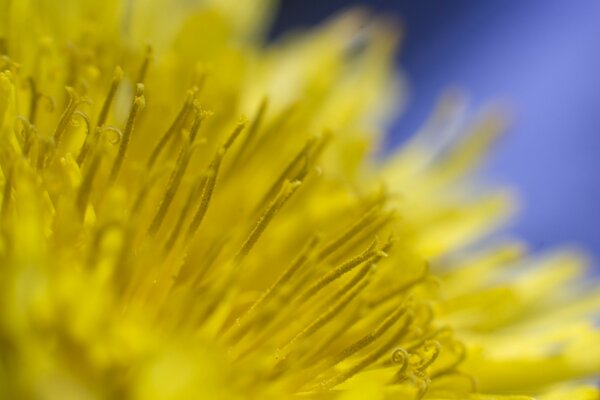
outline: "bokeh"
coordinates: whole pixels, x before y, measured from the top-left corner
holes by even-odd
[[[508,1],[428,0],[421,1],[385,0],[284,0],[275,21],[274,37],[285,30],[313,25],[349,6],[359,4],[388,15],[394,14],[403,23],[405,36],[398,63],[408,78],[410,95],[405,110],[389,128],[387,146],[391,148],[401,143],[423,123],[444,90],[451,86],[463,88],[469,95],[471,107],[475,110],[493,100],[509,105],[512,112],[509,131],[495,146],[484,169],[487,179],[516,188],[521,201],[519,218],[508,228],[509,232],[523,237],[536,252],[564,245],[575,245],[586,250],[592,255],[597,272],[600,258],[600,21],[600,2],[595,0],[512,0]]]

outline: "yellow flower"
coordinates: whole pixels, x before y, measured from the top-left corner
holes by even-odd
[[[443,133],[455,127],[454,99],[444,100],[426,128],[388,160],[372,158],[381,124],[401,98],[402,86],[391,69],[397,30],[355,10],[314,31],[292,35],[268,45],[263,36],[272,6],[268,0],[130,1],[0,0],[0,397],[10,399],[81,399],[328,398],[527,399],[598,399],[598,392],[581,380],[600,371],[600,336],[590,319],[600,308],[600,298],[582,283],[583,257],[571,251],[530,259],[516,240],[480,242],[512,209],[507,192],[479,187],[466,178],[502,125],[494,115],[481,118],[458,140],[441,146]]]

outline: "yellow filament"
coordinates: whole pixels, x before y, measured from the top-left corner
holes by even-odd
[[[243,130],[247,123],[247,121],[245,118],[241,118],[240,120],[228,138],[227,138],[222,147],[224,151],[228,150],[231,146],[236,140],[239,136]]]
[[[113,167],[112,167],[109,180],[112,181],[116,180],[122,166],[131,137],[135,122],[139,112],[145,107],[144,88],[143,84],[138,84],[136,88],[136,92],[126,125],[117,155],[114,161]]]
[[[46,165],[50,155],[52,151],[56,148],[55,142],[51,137],[44,135],[40,135],[38,139],[38,151],[37,158],[38,156],[37,167],[39,170],[43,169]]]
[[[193,104],[198,88],[193,88],[188,91],[187,98],[178,114],[173,122],[157,143],[152,151],[147,163],[147,168],[151,169],[154,165],[160,154],[169,141],[182,126],[193,107]]]
[[[1,211],[2,217],[5,218],[8,216],[8,211],[10,206],[12,194],[13,178],[13,168],[9,168],[5,175],[6,177],[4,185],[3,195],[3,199]]]
[[[436,371],[431,374],[431,378],[434,378],[452,373],[466,358],[466,347],[462,342],[454,341],[449,348],[455,348],[457,355],[456,359],[449,364]]]
[[[386,255],[375,249],[378,241],[374,241],[367,249],[357,256],[349,260],[327,273],[311,286],[300,296],[299,301],[304,302],[311,297],[330,284],[330,283],[339,278],[361,264],[370,261],[376,257],[382,255]]]
[[[165,243],[164,249],[166,253],[173,247],[179,236],[186,217],[187,217],[190,210],[193,204],[194,199],[196,198],[198,194],[203,192],[205,186],[207,181],[207,176],[203,175],[198,182],[190,192],[187,197],[186,202],[182,208],[175,225],[168,238]]]
[[[436,361],[439,355],[441,350],[441,344],[437,341],[427,340],[423,346],[422,351],[423,355],[421,357],[420,363],[416,367],[417,370],[423,371],[431,365]],[[432,350],[432,354],[426,354],[429,348]]]
[[[270,300],[277,291],[280,288],[287,283],[298,270],[303,265],[308,261],[311,253],[315,247],[316,247],[320,240],[319,236],[312,236],[309,240],[302,252],[300,254],[269,289],[266,290],[263,294],[251,307],[248,311],[249,314],[262,304]]]
[[[99,128],[103,127],[107,119],[111,104],[123,75],[123,70],[119,67],[117,67],[111,82],[108,93],[104,101],[97,120],[95,136],[100,134]],[[91,133],[89,118],[85,119],[88,126],[88,131],[85,139],[77,159],[77,163],[80,167],[83,165],[92,145],[92,141],[96,139]]]
[[[35,124],[36,117],[39,100],[41,96],[37,89],[35,81],[32,77],[28,77],[28,82],[30,87],[31,93],[30,105],[29,110],[29,121],[32,125]]]
[[[219,150],[210,165],[205,183],[203,188],[200,206],[199,206],[188,229],[188,236],[193,236],[199,227],[207,211],[216,183],[217,177],[223,157],[229,148],[231,146],[242,131],[245,125],[245,121],[240,121],[237,125],[232,133]]]
[[[319,259],[325,259],[344,243],[345,243],[371,223],[376,215],[381,211],[381,204],[377,203],[365,214],[358,220],[350,226],[339,236],[325,245],[320,251],[318,255]]]
[[[401,348],[398,348],[393,351],[392,355],[391,360],[393,364],[400,364],[401,366],[397,373],[398,374],[402,374],[406,369],[408,365],[409,354],[405,349]]]
[[[283,287],[288,282],[289,282],[299,269],[310,259],[312,252],[320,240],[320,236],[316,236],[311,237],[298,256],[292,262],[288,267],[279,277],[252,305],[236,322],[232,327],[231,334],[232,339],[231,342],[237,342],[248,332],[248,328],[256,321],[256,318],[250,318],[261,306],[269,302]],[[240,321],[245,321],[245,323],[240,323]]]
[[[147,46],[145,56],[142,64],[140,68],[138,76],[137,83],[143,84],[145,81],[149,66],[149,65],[152,60],[152,48],[151,46]]]
[[[69,98],[69,100],[66,108],[60,118],[53,135],[54,141],[56,146],[58,146],[63,135],[65,131],[78,104],[77,97],[76,93],[72,87],[68,87],[66,88]]]
[[[374,363],[379,359],[394,346],[398,339],[399,336],[405,333],[403,328],[398,334],[394,335],[380,347],[372,351],[353,366],[347,370],[330,379],[322,384],[323,389],[328,390],[332,389],[349,379],[370,365]]]
[[[366,264],[361,268],[359,270],[352,279],[343,286],[331,296],[332,301],[341,297],[350,290],[364,278],[367,274],[375,269],[376,264],[377,260],[374,259],[372,263]]]
[[[164,175],[169,174],[170,170],[166,165],[160,170],[151,171],[147,176],[138,192],[135,200],[131,208],[131,216],[137,215],[147,198],[148,193],[153,186],[156,181]]]
[[[29,121],[22,117],[17,117],[16,120],[21,122],[22,126],[21,137],[23,142],[22,147],[22,154],[27,158],[31,149],[32,145],[34,141],[34,136],[36,129]]]
[[[372,263],[364,267],[350,283],[350,287],[346,290],[344,295],[340,297],[334,295],[333,299],[339,298],[339,300],[323,314],[318,317],[310,324],[296,335],[288,344],[283,347],[282,352],[283,352],[297,341],[313,334],[324,326],[343,310],[368,284],[368,280],[364,281],[363,280],[372,266]]]
[[[291,176],[294,171],[297,170],[301,162],[308,163],[308,159],[311,151],[314,147],[317,140],[316,138],[310,138],[291,161],[279,176],[263,197],[257,208],[260,209],[268,200],[274,196],[286,179],[294,179],[295,177]]]
[[[383,321],[380,324],[376,329],[352,344],[342,351],[335,357],[331,360],[331,365],[337,364],[361,350],[374,342],[388,331],[406,312],[406,307],[402,305],[397,308]],[[409,317],[408,320],[412,320],[412,317]]]
[[[180,185],[190,160],[193,144],[198,131],[200,127],[203,117],[196,114],[191,129],[188,143],[185,143],[179,154],[177,161],[170,178],[164,195],[153,220],[152,221],[148,231],[151,236],[155,235],[159,229],[167,213],[168,209],[171,204]]]
[[[233,159],[231,163],[230,171],[234,170],[243,157],[244,153],[249,150],[253,140],[259,129],[261,125],[268,106],[268,98],[264,97],[262,100],[250,126],[246,133],[244,140],[237,153]]]
[[[117,67],[113,76],[110,87],[99,114],[96,126],[103,126],[106,122],[111,105],[119,85],[122,79],[123,74],[123,70],[119,67]]]
[[[277,213],[285,204],[301,185],[301,181],[285,181],[280,192],[259,219],[234,259],[236,263],[239,263],[249,252],[260,237],[270,222]]]
[[[101,160],[100,152],[96,152],[93,157],[91,164],[89,166],[88,170],[84,176],[80,187],[78,192],[77,199],[77,205],[80,211],[82,218],[85,216],[86,207],[91,193],[92,184],[95,177],[98,171]]]
[[[369,301],[369,305],[372,307],[375,307],[405,292],[426,279],[429,274],[429,264],[425,263],[424,269],[418,276],[413,279],[395,286]]]

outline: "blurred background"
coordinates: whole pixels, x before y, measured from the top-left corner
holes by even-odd
[[[407,75],[410,93],[406,110],[391,126],[388,135],[389,147],[400,144],[423,123],[445,88],[457,86],[466,90],[475,108],[495,99],[510,105],[513,119],[509,132],[495,146],[484,172],[490,180],[511,186],[519,192],[521,203],[520,216],[508,229],[526,240],[534,250],[542,250],[565,244],[575,244],[592,254],[596,270],[600,272],[600,0],[511,0],[505,1],[449,0],[282,0],[272,33],[274,37],[286,30],[311,26],[349,6],[360,4],[380,13],[397,15],[405,30],[404,43],[397,62]]]

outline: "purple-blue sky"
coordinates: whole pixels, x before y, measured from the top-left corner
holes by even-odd
[[[284,0],[274,29],[279,32],[287,28],[310,25],[351,4],[363,4],[381,12],[394,12],[403,19],[406,30],[406,39],[398,63],[407,73],[411,87],[411,96],[405,113],[390,129],[390,143],[399,143],[416,130],[428,114],[443,90],[450,86],[459,86],[468,92],[475,108],[491,100],[499,100],[511,106],[513,120],[509,133],[497,144],[484,171],[490,179],[516,188],[520,194],[522,206],[520,216],[511,230],[528,241],[534,249],[544,249],[562,244],[578,244],[589,251],[600,265],[600,0],[510,0],[506,1],[446,0],[424,0],[420,1],[384,0],[359,1],[341,0],[318,1],[310,0]]]

